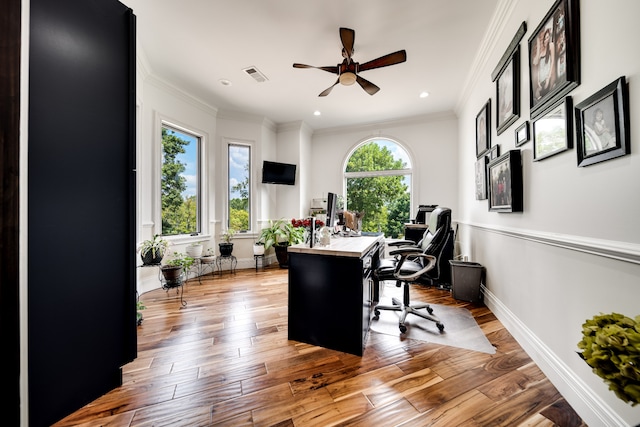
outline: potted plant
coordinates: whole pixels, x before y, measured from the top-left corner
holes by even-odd
[[[138,300],[136,303],[136,307],[137,311],[136,314],[137,320],[137,324],[139,327],[142,323],[143,319],[142,310],[144,310],[146,307],[142,302]]]
[[[253,252],[254,256],[259,256],[264,255],[265,251],[265,243],[259,240],[255,242],[254,243],[253,248]]]
[[[200,258],[200,262],[204,264],[210,264],[214,262],[215,258],[215,250],[212,248],[207,248],[203,253],[201,257]]]
[[[160,234],[155,234],[152,239],[146,240],[141,243],[138,248],[138,252],[140,253],[142,259],[143,265],[159,265],[161,262],[165,252],[169,245],[168,241],[162,238]]]
[[[229,228],[221,234],[222,242],[219,243],[219,248],[221,256],[230,256],[233,250],[233,243],[231,242],[236,232],[236,230],[232,228]]]
[[[202,241],[198,241],[200,242],[195,242],[188,244],[185,250],[187,255],[193,258],[199,258],[202,254],[204,246],[203,247],[204,242]]]
[[[586,321],[582,326],[583,337],[577,346],[583,351],[577,353],[592,369],[595,374],[601,377],[618,398],[634,406],[640,403],[640,315],[633,319],[618,313],[605,314],[601,313]]]
[[[184,271],[185,275],[193,265],[195,260],[191,257],[185,254],[174,252],[173,259],[169,260],[166,264],[161,267],[161,270],[166,283],[166,287],[170,288],[178,286],[182,283],[182,275]]]
[[[277,220],[270,220],[269,226],[262,229],[258,240],[264,242],[265,251],[274,246],[276,255],[281,268],[288,268],[288,255],[287,250],[288,246],[303,242],[304,236],[304,228],[294,226],[293,222],[282,219]]]

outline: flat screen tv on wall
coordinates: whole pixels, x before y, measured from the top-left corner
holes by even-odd
[[[274,184],[295,185],[296,165],[292,164],[265,161],[263,162],[262,177],[262,183]]]

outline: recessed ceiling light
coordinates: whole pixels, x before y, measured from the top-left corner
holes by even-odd
[[[232,82],[230,80],[226,79],[220,79],[219,81],[221,85],[226,86],[231,86],[232,84]]]
[[[313,112],[314,116],[320,116],[321,114],[321,112],[317,110]]]
[[[429,96],[429,93],[425,91],[424,91],[420,93],[419,97],[421,98],[425,98]]]

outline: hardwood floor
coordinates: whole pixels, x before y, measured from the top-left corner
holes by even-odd
[[[454,300],[448,291],[413,286],[413,299],[468,308],[496,350],[494,355],[374,333],[370,335],[362,357],[287,340],[287,270],[278,268],[276,264],[258,272],[248,269],[188,282],[184,290],[186,306],[182,307],[176,291],[155,290],[142,295],[141,300],[147,307],[142,325],[138,329],[138,359],[124,367],[123,385],[61,420],[54,426],[358,426],[581,426],[585,424],[496,318],[486,307]],[[341,310],[337,305],[330,311]]]

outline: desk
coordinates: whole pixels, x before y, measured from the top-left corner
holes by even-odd
[[[288,247],[289,268],[288,339],[324,347],[357,355],[362,355],[369,328],[374,306],[378,299],[379,293],[372,275],[372,270],[377,263],[384,246],[384,236],[364,236],[356,237],[331,238],[331,246],[310,248],[302,244]]]

